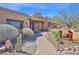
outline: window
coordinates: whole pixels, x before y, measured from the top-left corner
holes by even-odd
[[[19,29],[22,29],[22,23],[23,22],[19,21],[14,20],[16,21],[8,20],[7,19],[7,24],[11,25]]]

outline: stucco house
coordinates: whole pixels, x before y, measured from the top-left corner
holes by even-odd
[[[39,29],[39,31],[46,30],[48,29],[49,25],[50,22],[47,20],[49,19],[47,19],[40,14],[39,13],[35,13],[31,16],[28,15],[23,13],[18,12],[4,8],[0,8],[0,24],[9,24],[14,26],[18,28],[19,29],[21,29],[25,27],[32,28],[30,29],[38,31]]]
[[[48,28],[48,23],[47,19],[40,14],[39,13],[35,13],[31,16],[30,21],[31,19],[31,28],[34,30],[41,31],[49,29]]]

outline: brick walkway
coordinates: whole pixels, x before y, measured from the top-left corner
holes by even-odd
[[[53,45],[43,36],[39,37],[37,39],[37,48],[36,55],[56,55],[57,53],[57,52]]]

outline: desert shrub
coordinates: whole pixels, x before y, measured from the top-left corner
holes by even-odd
[[[29,28],[23,28],[22,30],[23,34],[25,34],[27,36],[31,36],[35,33]]]
[[[61,34],[59,30],[54,30],[53,32],[52,30],[53,37],[58,40],[60,39],[60,36]]]
[[[6,24],[1,24],[0,27],[0,40],[7,39],[5,38],[12,39],[18,36],[19,34],[19,30],[13,26]]]

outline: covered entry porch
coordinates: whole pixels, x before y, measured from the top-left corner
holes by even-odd
[[[45,22],[40,20],[30,20],[30,28],[33,30],[37,32],[38,31],[44,31],[45,27]]]

